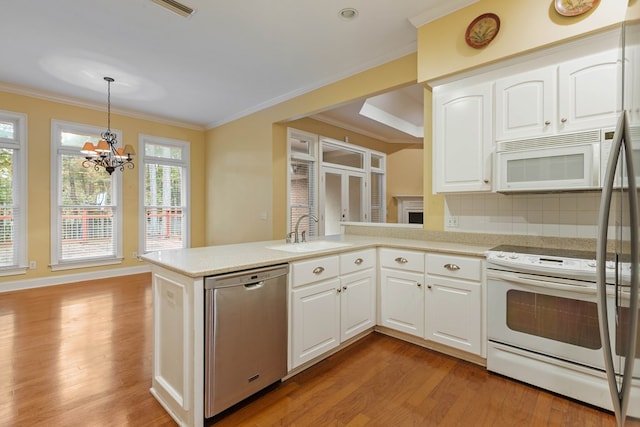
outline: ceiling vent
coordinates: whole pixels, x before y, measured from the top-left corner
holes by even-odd
[[[195,11],[195,10],[185,5],[174,0],[151,0],[155,3],[167,9],[184,17],[188,17],[192,15]]]

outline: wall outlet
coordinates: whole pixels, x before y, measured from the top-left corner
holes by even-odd
[[[29,269],[33,270],[36,269],[36,261],[32,261],[34,260],[30,261],[29,262]]]
[[[136,252],[132,252],[132,258],[137,259],[138,259],[138,253]]]
[[[449,228],[453,228],[458,227],[458,217],[456,216],[449,216],[448,218],[447,216],[446,227]]]

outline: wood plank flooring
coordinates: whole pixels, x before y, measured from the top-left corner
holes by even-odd
[[[151,381],[151,307],[150,274],[129,276],[0,294],[0,426],[176,426],[174,422],[149,392]],[[484,368],[379,334],[372,334],[359,342],[296,376],[216,417],[210,425],[221,426],[578,426],[615,426],[614,418],[610,413],[489,373]]]

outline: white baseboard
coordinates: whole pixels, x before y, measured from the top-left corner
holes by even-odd
[[[82,273],[68,274],[29,279],[17,280],[0,283],[0,293],[5,292],[35,288],[58,285],[77,282],[107,278],[150,272],[151,268],[149,264],[147,264],[137,267],[110,268],[104,270]]]

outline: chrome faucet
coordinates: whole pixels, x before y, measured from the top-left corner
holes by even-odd
[[[302,219],[306,217],[308,217],[313,220],[317,223],[319,221],[317,217],[314,215],[306,214],[299,217],[297,221],[295,226],[294,237],[294,243],[300,243],[298,229],[299,229],[299,225]],[[302,233],[302,242],[306,242],[305,232],[304,230]]]

